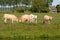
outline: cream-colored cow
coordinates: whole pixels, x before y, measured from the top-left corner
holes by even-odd
[[[36,22],[37,24],[37,16],[32,14],[28,15],[30,14],[26,14],[22,15],[19,19],[19,22],[25,22],[26,21],[30,23],[32,22]]]
[[[23,22],[22,23],[26,21],[29,22],[29,18],[31,17],[27,14],[22,15],[19,19],[19,22]]]
[[[37,23],[37,15],[30,14],[30,22],[35,23]]]
[[[7,20],[11,20],[13,24],[14,21],[18,22],[18,19],[15,15],[11,14],[4,14],[3,17],[5,23],[7,23]]]
[[[53,17],[51,16],[45,15],[43,19],[43,23],[50,23]]]

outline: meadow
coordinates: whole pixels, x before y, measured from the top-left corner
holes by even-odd
[[[25,23],[27,22],[23,23],[18,23],[14,22],[12,25],[11,21],[9,21],[5,24],[2,19],[3,15],[4,14],[6,14],[1,12],[0,13],[0,39],[3,40],[60,40],[60,13],[12,13],[12,12],[8,14],[13,14],[17,16],[19,18],[21,15],[26,14],[34,14],[38,16],[38,23],[37,24],[33,23]],[[50,24],[43,24],[42,22],[44,14],[45,15],[49,15],[53,17],[53,19]]]

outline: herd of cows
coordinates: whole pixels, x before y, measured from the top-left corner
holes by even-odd
[[[37,17],[38,19],[37,15],[31,14],[26,14],[22,15],[19,19],[16,15],[10,14],[4,14],[3,17],[4,23],[7,23],[7,20],[11,20],[12,23],[14,23],[14,21],[17,22],[21,22],[22,23],[26,22],[31,23],[37,23]],[[43,19],[43,23],[50,23],[53,17],[52,16],[44,15]]]

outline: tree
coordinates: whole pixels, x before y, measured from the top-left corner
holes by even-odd
[[[7,5],[7,4],[9,5],[13,4],[12,5],[20,3],[21,0],[0,0],[0,4]]]
[[[33,1],[31,10],[34,12],[48,12],[49,11],[48,6],[48,0],[33,0],[32,3]]]
[[[23,0],[22,3],[28,5],[29,5],[29,4],[31,0]]]
[[[53,0],[46,0],[47,4],[47,6],[52,5]]]

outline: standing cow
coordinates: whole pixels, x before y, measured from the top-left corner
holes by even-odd
[[[3,17],[5,23],[7,23],[7,20],[11,20],[13,24],[14,21],[18,22],[18,19],[15,15],[11,14],[4,14]]]

